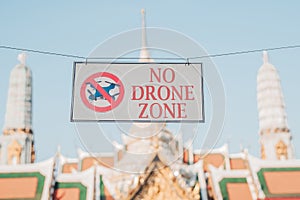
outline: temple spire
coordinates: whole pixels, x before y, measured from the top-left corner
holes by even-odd
[[[8,92],[4,127],[3,130],[3,134],[0,138],[0,144],[3,155],[8,155],[2,158],[0,154],[0,164],[22,164],[27,163],[34,162],[35,156],[34,145],[33,141],[32,120],[32,77],[30,68],[26,66],[26,53],[22,53],[17,56],[20,63],[15,66],[12,70],[10,76]],[[20,149],[16,152],[15,149]]]
[[[159,140],[158,135],[165,134],[166,130],[166,122],[161,123],[153,122],[134,122],[130,130],[130,134],[128,135],[123,134],[122,137],[124,143],[127,147],[126,151],[132,151],[136,153],[142,153],[157,152],[159,145]],[[146,27],[145,10],[141,8],[142,22],[142,29],[141,27],[142,41],[139,62],[154,62],[149,53],[147,45]],[[133,135],[134,137],[130,136]]]
[[[20,63],[20,65],[25,66],[26,64],[26,54],[24,53],[22,53],[18,55],[18,59]]]
[[[16,130],[20,130],[30,134],[31,130],[32,112],[32,80],[31,71],[26,65],[26,53],[22,53],[18,55],[18,59],[20,63],[15,66],[11,72],[8,92],[6,112],[5,119],[4,129],[4,133],[13,132]]]
[[[260,132],[271,131],[277,129],[284,130],[288,130],[287,117],[285,106],[284,99],[282,91],[280,79],[276,69],[273,65],[269,63],[268,59],[268,55],[265,50],[263,53],[263,64],[259,70],[257,77],[257,96],[259,116],[260,128]]]
[[[284,97],[282,91],[280,79],[276,69],[273,65],[269,63],[267,51],[263,51],[263,64],[258,72],[257,79],[257,100],[259,119],[259,128],[261,147],[261,152],[262,158],[267,159],[288,159],[293,158],[293,150],[291,142],[291,136],[287,121],[287,116],[285,108]],[[286,149],[279,149],[283,147]]]
[[[268,55],[267,51],[263,51],[263,60],[264,64],[268,63],[269,61]]]
[[[142,44],[140,54],[139,62],[154,62],[153,58],[152,60],[150,54],[147,47],[147,43],[146,28],[146,22],[145,9],[141,9],[142,21]]]
[[[145,9],[141,9],[142,21],[142,48],[146,48],[147,47],[146,34],[146,29],[145,14]]]

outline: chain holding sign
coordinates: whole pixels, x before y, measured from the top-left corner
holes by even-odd
[[[88,63],[74,62],[74,69],[73,92],[71,121],[128,121],[151,122],[204,122],[204,117],[202,67],[201,63],[191,63],[188,67],[183,63]]]

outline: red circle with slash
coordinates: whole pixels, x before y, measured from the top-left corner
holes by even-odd
[[[121,102],[124,96],[124,87],[122,83],[118,77],[110,73],[106,72],[98,72],[88,77],[82,84],[80,92],[81,98],[83,102],[88,108],[97,112],[106,112],[111,110],[118,106]],[[111,105],[107,106],[102,107],[91,104],[88,99],[86,93],[86,88],[88,83],[92,85],[109,103]],[[97,78],[102,78],[100,77],[108,78],[114,81],[114,84],[119,85],[119,94],[117,99],[116,100],[101,86],[94,80]]]

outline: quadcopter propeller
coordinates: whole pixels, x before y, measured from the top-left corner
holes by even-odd
[[[94,94],[88,89],[89,90],[87,90],[90,95],[89,98],[91,100],[96,100],[96,98]]]
[[[90,85],[91,88],[96,89],[93,85],[92,83],[88,82],[86,82],[86,85]]]
[[[106,83],[113,84],[117,86],[121,86],[120,85],[112,82],[106,81],[105,80]]]

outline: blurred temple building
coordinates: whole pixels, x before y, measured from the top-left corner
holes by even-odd
[[[32,80],[30,68],[26,66],[24,53],[19,55],[20,64],[14,67],[11,73],[7,101],[7,106],[3,133],[0,137],[0,200],[4,199],[59,200],[110,200],[141,199],[150,200],[154,199],[191,200],[288,200],[300,200],[300,160],[295,159],[293,150],[291,133],[287,123],[287,116],[279,76],[274,66],[269,63],[267,52],[263,52],[263,63],[258,72],[257,79],[257,97],[259,121],[259,140],[261,148],[261,158],[253,157],[246,149],[230,155],[227,144],[213,150],[193,149],[192,143],[188,145],[184,144],[181,137],[176,137],[169,131],[165,123],[134,123],[130,130],[130,135],[141,136],[150,136],[142,139],[123,134],[122,139],[122,144],[115,143],[115,151],[110,153],[89,153],[78,149],[78,158],[67,158],[58,151],[54,157],[42,162],[35,163],[34,137],[31,124],[32,116]],[[147,49],[145,19],[145,13],[142,9],[143,22],[142,31],[142,45],[140,56],[140,62],[153,62]]]

